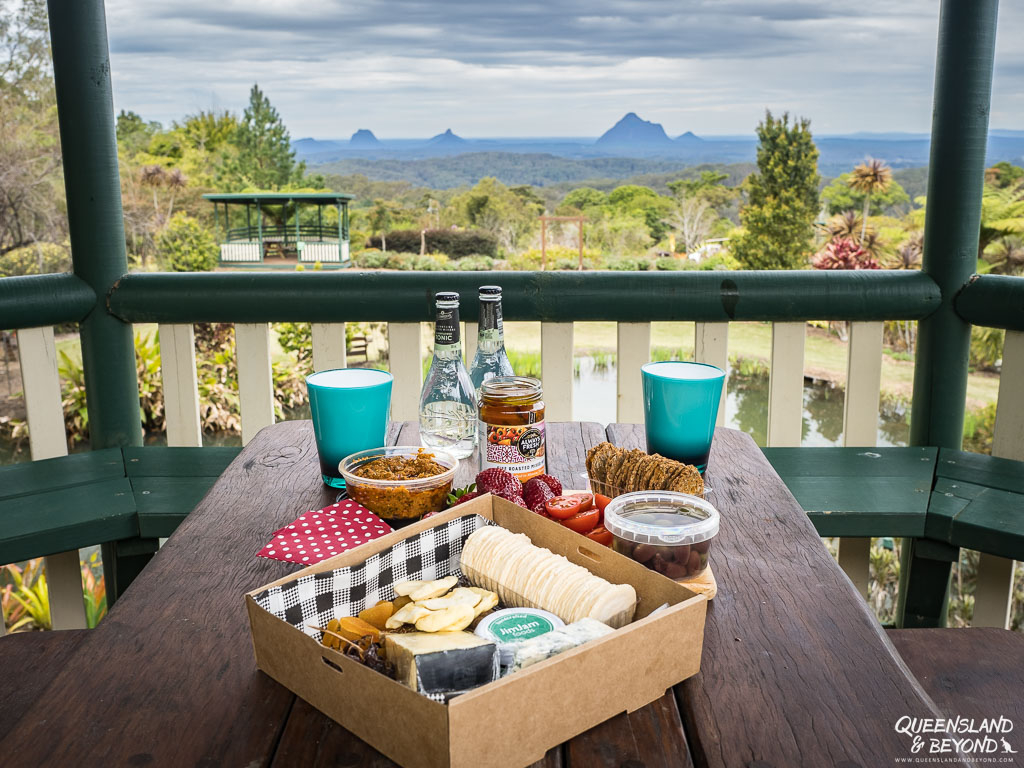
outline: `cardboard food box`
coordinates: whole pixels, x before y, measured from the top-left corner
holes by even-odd
[[[257,667],[375,748],[406,768],[505,768],[528,765],[543,758],[545,752],[617,714],[633,711],[664,695],[670,687],[699,672],[707,598],[557,524],[502,499],[485,495],[246,594]],[[451,699],[447,704],[436,702],[332,649],[257,603],[273,588],[310,593],[311,576],[377,561],[428,531],[470,522],[457,519],[477,514],[514,532],[524,533],[538,546],[545,547],[611,582],[633,584],[639,600],[633,622],[605,636]],[[449,562],[433,562],[424,578],[439,578],[458,569],[458,552],[453,552]]]

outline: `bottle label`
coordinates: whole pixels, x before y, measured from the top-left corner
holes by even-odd
[[[501,302],[481,302],[481,314],[478,335],[478,341],[483,343],[503,341],[503,322],[501,306]]]
[[[457,349],[461,349],[459,314],[457,309],[444,309],[438,308],[436,312],[435,331],[435,352],[451,351]]]
[[[494,425],[481,422],[482,431],[481,440],[481,470],[496,466],[506,470],[523,482],[545,472],[545,422],[541,421],[532,424],[516,426]]]

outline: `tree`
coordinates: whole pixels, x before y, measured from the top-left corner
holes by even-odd
[[[369,221],[371,228],[373,234],[380,233],[381,237],[382,251],[386,252],[387,248],[386,237],[387,231],[392,228],[398,209],[395,203],[379,198],[374,201],[374,206],[369,213]]]
[[[892,182],[892,170],[881,160],[869,157],[868,161],[855,167],[848,181],[850,188],[864,195],[863,210],[863,229],[866,230],[871,195],[886,191]],[[866,232],[862,231],[862,240]]]
[[[986,183],[997,188],[1005,188],[1017,186],[1024,178],[1024,168],[1016,166],[1006,161],[1001,161],[996,163],[991,167],[986,170],[985,179]]]
[[[854,189],[850,185],[852,173],[844,173],[829,183],[821,192],[821,197],[830,215],[839,214],[847,211],[862,210],[867,202],[870,216],[882,215],[896,208],[901,215],[909,210],[911,201],[904,187],[894,180],[890,184],[885,190],[875,192],[869,196]]]
[[[697,194],[688,194],[679,187],[675,205],[667,218],[663,221],[678,235],[680,245],[684,253],[688,254],[694,251],[707,239],[715,221],[715,215],[708,201]]]
[[[46,4],[41,0],[25,0],[18,2],[0,3],[0,254],[45,242],[62,244],[67,236],[67,228],[60,148],[47,26]]]
[[[528,234],[534,231],[537,225],[538,217],[544,210],[543,205],[516,193],[493,177],[484,177],[470,190],[453,197],[444,212],[444,218],[450,223],[460,226],[483,229],[496,236],[504,249],[511,250]]]
[[[600,208],[608,205],[608,195],[604,192],[591,187],[579,187],[569,192],[562,201],[563,205],[571,207],[583,212],[590,208]]]
[[[218,247],[213,235],[196,220],[184,214],[179,213],[173,217],[159,237],[157,245],[159,257],[169,270],[181,272],[192,271],[211,271],[216,268],[218,261]]]
[[[227,166],[221,180],[232,189],[254,188],[264,190],[274,190],[289,184],[301,182],[305,169],[305,163],[296,164],[289,133],[276,110],[258,86],[254,85],[250,94],[250,101],[234,134],[232,142],[237,149],[237,155]]]
[[[643,217],[652,238],[656,241],[661,240],[665,236],[667,229],[665,219],[672,213],[673,202],[670,198],[660,195],[649,187],[636,185],[624,185],[616,188],[609,194],[608,199],[609,208],[614,212],[638,214]]]
[[[811,136],[809,119],[795,119],[791,126],[788,113],[778,120],[768,111],[765,118],[756,131],[760,140],[757,156],[758,171],[746,180],[748,201],[739,214],[745,231],[731,243],[733,254],[744,267],[750,269],[792,269],[804,266],[810,253],[815,220],[818,213],[818,196],[817,149]]]

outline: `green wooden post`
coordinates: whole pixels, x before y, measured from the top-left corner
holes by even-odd
[[[218,211],[218,206],[216,202],[214,202],[215,229],[215,230],[219,243],[224,241],[221,236],[221,232]]]
[[[300,205],[298,201],[294,201],[295,209],[295,232],[296,254],[297,261],[301,262],[300,237],[300,230],[299,211]]]
[[[344,230],[344,225],[342,222],[341,211],[346,206],[342,203],[338,203],[338,263],[339,265],[344,263],[345,253],[345,248],[342,244],[344,241],[344,234],[342,233]]]
[[[910,444],[961,449],[968,370],[970,326],[955,313],[953,299],[976,269],[997,20],[998,0],[943,0],[940,14],[922,270],[936,281],[942,292],[942,305],[920,323],[915,368]],[[947,551],[935,553],[918,541],[905,539],[901,554],[901,576],[897,620],[904,627],[944,626],[952,555]]]
[[[89,418],[90,441],[92,449],[142,445],[138,385],[132,327],[107,312],[105,298],[113,286],[128,271],[123,220],[104,6],[102,0],[48,0],[55,86],[74,273],[95,291],[97,302],[79,325]],[[122,550],[125,543],[104,545],[108,601],[112,603],[155,552],[155,541],[132,540],[130,553]]]
[[[264,258],[264,250],[262,224],[262,210],[261,203],[257,200],[256,207],[257,205],[258,232],[260,259],[261,263]]]

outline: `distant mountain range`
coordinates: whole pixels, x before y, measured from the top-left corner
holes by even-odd
[[[535,165],[539,155],[582,160],[602,158],[634,158],[654,161],[660,169],[668,165],[683,167],[707,163],[749,163],[756,159],[756,136],[698,136],[689,131],[673,139],[666,132],[661,124],[645,120],[631,111],[597,138],[518,138],[468,139],[459,136],[449,129],[428,139],[378,139],[369,129],[359,129],[348,141],[305,138],[292,142],[297,156],[312,168],[327,166],[332,173],[363,173],[374,179],[395,178],[401,176],[403,164],[425,159],[473,153],[500,153],[505,162],[507,154],[531,155],[524,165]],[[819,135],[815,137],[819,152],[819,169],[823,175],[834,176],[849,170],[867,157],[881,158],[894,168],[925,166],[928,162],[930,140],[927,134],[901,133],[861,133],[843,135]],[[1024,131],[995,129],[989,135],[987,161],[992,163],[1002,160],[1024,165]]]

